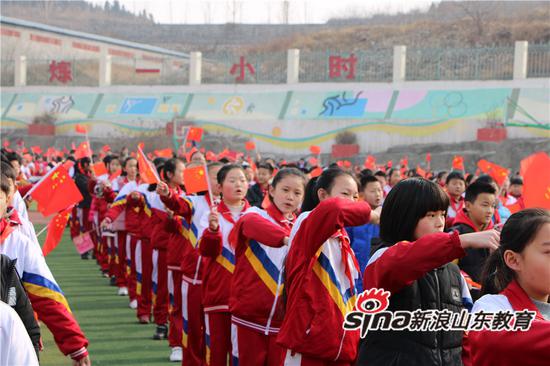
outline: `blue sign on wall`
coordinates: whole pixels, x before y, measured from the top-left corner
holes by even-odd
[[[146,115],[151,114],[154,112],[157,102],[158,98],[125,98],[123,103],[121,105],[120,110],[120,114],[125,114]]]

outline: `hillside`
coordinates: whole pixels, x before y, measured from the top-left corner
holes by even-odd
[[[512,45],[515,40],[526,40],[532,43],[550,43],[550,2],[538,1],[528,2],[524,1],[442,2],[434,5],[427,11],[393,15],[377,15],[369,17],[350,16],[331,19],[325,24],[294,24],[290,25],[258,24],[157,24],[150,14],[135,15],[115,1],[106,2],[108,7],[93,5],[85,1],[11,1],[1,0],[1,15],[29,20],[70,29],[87,32],[184,51],[197,50],[205,52],[250,48],[255,51],[279,51],[291,48],[326,50],[331,49],[373,49],[388,48],[399,43],[413,47],[475,47],[501,45]]]

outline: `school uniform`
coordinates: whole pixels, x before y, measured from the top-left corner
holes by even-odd
[[[354,308],[357,291],[357,283],[360,279],[359,265],[351,248],[345,227],[363,225],[369,222],[371,208],[367,202],[354,202],[340,198],[330,198],[321,202],[314,210],[300,215],[293,227],[290,238],[290,248],[285,264],[286,313],[278,335],[277,342],[286,349],[284,365],[351,365],[356,358],[359,336],[358,332],[344,330],[342,326],[346,314]]]
[[[513,366],[517,365],[528,366],[547,366],[550,359],[550,319],[544,317],[533,301],[514,279],[500,294],[483,296],[475,303],[473,309],[474,314],[480,311],[490,312],[507,311],[519,311],[527,310],[536,312],[535,319],[528,331],[492,331],[486,330],[469,332],[465,348],[468,352],[464,361],[464,365],[487,366],[497,365],[502,366]]]
[[[289,220],[271,203],[265,211],[255,207],[249,208],[236,224],[229,237],[230,242],[235,249],[236,264],[231,283],[230,310],[232,317],[232,322],[237,328],[237,334],[239,361],[240,366],[271,365],[275,366],[282,365],[285,350],[277,344],[276,340],[284,315],[284,309],[281,299],[284,283],[283,273],[285,260],[289,247],[284,245],[284,238],[289,236],[295,216]]]

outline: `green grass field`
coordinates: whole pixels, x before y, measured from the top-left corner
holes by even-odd
[[[107,278],[102,277],[95,260],[81,260],[69,237],[67,228],[62,241],[56,249],[48,255],[47,262],[58,283],[63,290],[73,312],[90,343],[89,348],[92,365],[146,365],[151,366],[176,364],[168,361],[170,349],[166,341],[153,341],[152,337],[155,328],[154,324],[144,325],[138,324],[134,311],[128,307],[128,297],[116,296],[116,287],[109,286]],[[55,344],[52,336],[46,326],[42,324],[42,335],[45,348],[41,355],[41,366],[58,366],[71,365],[71,360],[63,356]],[[39,239],[41,244],[45,237],[43,233]],[[43,225],[36,225],[37,233]]]

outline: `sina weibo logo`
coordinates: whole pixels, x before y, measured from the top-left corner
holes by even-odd
[[[343,328],[346,330],[361,330],[361,338],[365,337],[369,329],[375,329],[373,319],[378,321],[380,316],[388,316],[391,320],[392,313],[385,311],[389,305],[389,300],[391,293],[382,289],[373,288],[365,291],[358,295],[355,306],[355,310],[347,314],[344,321]]]
[[[382,289],[370,289],[363,292],[358,296],[356,302],[356,306],[357,310],[363,313],[368,314],[374,314],[386,310],[389,305],[389,298],[391,293]]]

